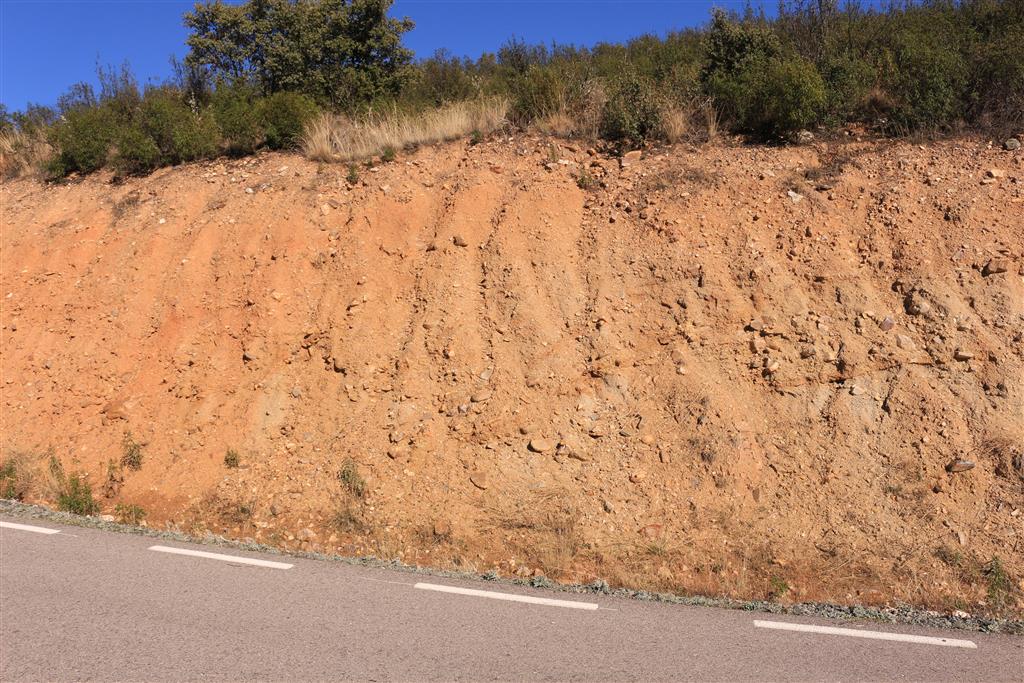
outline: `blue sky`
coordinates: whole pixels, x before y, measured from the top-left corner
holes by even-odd
[[[140,82],[163,79],[170,73],[169,56],[186,54],[181,16],[194,5],[190,0],[0,0],[0,100],[12,110],[23,108],[27,102],[50,104],[72,83],[95,80],[96,63],[116,65],[128,61]],[[411,17],[417,24],[404,41],[422,58],[443,47],[458,55],[477,56],[483,52],[492,52],[513,35],[531,42],[556,42],[588,45],[601,41],[619,41],[646,33],[658,33],[705,23],[712,5],[740,9],[741,0],[396,0],[391,14]]]

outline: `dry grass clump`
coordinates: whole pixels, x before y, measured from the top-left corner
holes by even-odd
[[[503,125],[508,109],[508,101],[502,98],[492,98],[459,102],[412,115],[396,111],[373,114],[359,120],[339,115],[322,115],[308,125],[302,140],[302,147],[307,157],[320,161],[349,161],[371,157],[390,150],[457,139],[474,133],[489,134]]]
[[[489,506],[484,530],[502,535],[503,544],[515,553],[520,564],[529,564],[540,567],[551,578],[560,578],[570,575],[573,562],[582,545],[582,534],[576,523],[579,515],[562,491],[545,491],[541,492],[515,492],[510,497]]]
[[[718,137],[718,112],[710,99],[696,99],[683,104],[671,104],[664,107],[661,112],[661,132],[665,141],[671,144],[684,141],[697,142],[710,142]]]
[[[33,489],[33,485],[37,477],[35,459],[26,453],[16,452],[10,454],[0,462],[0,498],[19,500],[24,500]]]
[[[658,140],[670,144],[685,142],[699,143],[714,141],[719,135],[719,122],[717,109],[710,98],[698,99],[682,103],[669,102],[663,105],[658,112]],[[532,129],[542,134],[565,138],[580,138],[594,140],[600,139],[600,127],[602,112],[608,97],[600,86],[591,87],[582,101],[574,104],[564,103],[552,113],[534,119],[530,125]]]
[[[564,89],[558,94],[557,104],[551,112],[535,117],[530,124],[531,128],[543,134],[566,138],[598,139],[602,113],[609,98],[604,85],[595,79],[585,83],[579,91],[569,94]]]
[[[40,172],[46,159],[50,156],[51,148],[42,133],[29,133],[16,129],[0,132],[0,177],[5,179],[14,178],[30,173],[36,173]]]

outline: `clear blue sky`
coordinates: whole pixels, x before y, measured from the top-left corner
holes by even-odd
[[[13,110],[22,109],[27,102],[50,104],[71,84],[80,81],[94,82],[96,62],[115,65],[128,61],[140,82],[163,79],[170,73],[169,56],[184,57],[186,32],[180,17],[195,4],[189,0],[0,0],[0,101]],[[483,52],[492,52],[513,35],[531,42],[555,42],[588,45],[601,41],[620,41],[646,33],[660,33],[705,23],[712,5],[740,9],[741,0],[399,0],[392,7],[393,16],[409,16],[417,25],[404,41],[420,57],[428,57],[438,48],[446,48],[456,55],[476,57]]]

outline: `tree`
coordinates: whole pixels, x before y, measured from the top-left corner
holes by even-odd
[[[409,75],[413,52],[402,45],[401,37],[414,26],[410,19],[391,19],[387,13],[392,0],[251,0],[239,5],[229,5],[217,0],[197,4],[184,18],[185,25],[192,33],[186,41],[191,50],[185,60],[189,67],[207,67],[215,77],[251,81],[265,94],[286,91],[301,92],[324,104],[345,109],[380,98],[396,96]]]

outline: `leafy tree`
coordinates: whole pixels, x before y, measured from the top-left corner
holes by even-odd
[[[401,44],[402,35],[414,27],[409,19],[393,19],[386,15],[392,0],[250,0],[238,6],[216,0],[199,4],[184,17],[185,26],[193,32],[186,41],[191,50],[185,64],[191,67],[208,67],[214,75],[233,80],[250,80],[265,94],[286,91],[300,92],[336,108],[347,108],[379,98],[396,96],[409,74],[413,53]]]

